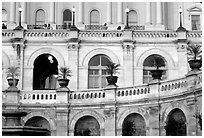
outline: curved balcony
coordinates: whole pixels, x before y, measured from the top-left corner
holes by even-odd
[[[160,98],[167,98],[191,93],[193,91],[191,87],[194,86],[193,89],[196,90],[200,90],[202,87],[202,72],[199,72],[193,79],[189,77],[180,78],[180,79],[164,81],[137,86],[127,87],[110,88],[96,89],[78,90],[69,92],[69,103],[72,105],[76,106],[91,105],[93,106],[99,104],[105,104],[117,102],[119,103],[140,102],[149,101]],[[34,103],[43,104],[54,104],[58,102],[57,99],[57,94],[56,90],[40,90],[28,91],[24,90],[19,92],[19,99],[20,103],[28,104],[36,104]],[[3,98],[3,103],[7,102],[5,101],[6,97],[5,93],[2,94]]]

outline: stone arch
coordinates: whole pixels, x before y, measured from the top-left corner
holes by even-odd
[[[168,121],[168,116],[172,110],[173,111],[175,109],[180,109],[182,112],[183,110],[183,112],[186,118],[186,123],[188,124],[188,120],[189,120],[187,117],[189,116],[186,116],[188,114],[187,107],[186,107],[180,103],[176,103],[175,105],[168,106],[167,110],[166,108],[163,115],[163,121],[166,122]],[[163,112],[162,110],[161,112]]]
[[[42,54],[50,54],[52,55],[57,59],[58,63],[59,66],[63,66],[65,65],[65,61],[62,55],[57,51],[51,48],[43,48],[39,49],[33,52],[29,58],[27,62],[27,65],[33,68],[34,66],[34,62],[37,57]]]
[[[175,108],[171,110],[168,114],[166,120],[167,118],[166,123],[168,125],[165,125],[166,129],[166,135],[169,136],[183,136],[185,135],[186,137],[187,133],[187,119],[185,113],[179,108]],[[176,123],[180,124],[179,127],[175,127],[178,126],[174,124],[178,124]],[[179,112],[179,115],[175,116],[175,114],[178,114]],[[174,127],[175,129],[172,132],[172,130]],[[182,123],[182,127],[180,126]]]
[[[103,132],[101,131],[104,131],[104,125],[105,121],[102,115],[95,111],[91,110],[86,110],[84,111],[78,112],[78,113],[71,118],[70,117],[71,122],[68,124],[70,124],[70,128],[71,132],[75,133],[74,132],[74,129],[77,122],[81,117],[87,116],[91,116],[95,118],[98,122],[99,123],[101,132],[100,135],[103,135]],[[73,135],[75,134],[70,134]]]
[[[45,118],[45,119],[49,122],[50,126],[51,131],[50,129],[51,132],[56,130],[56,127],[55,120],[54,120],[47,114],[43,112],[32,112],[27,115],[28,116],[23,117],[23,124],[24,126],[26,122],[33,117],[38,116]]]
[[[2,68],[6,68],[10,66],[10,60],[8,55],[3,51],[2,52]]]
[[[153,54],[157,54],[162,56],[163,57],[164,57],[167,62],[167,68],[170,69],[174,68],[175,66],[175,64],[171,56],[165,51],[157,48],[152,48],[154,49],[150,49],[142,53],[138,60],[137,59],[136,66],[141,67],[143,67],[143,63],[145,59],[149,56]]]
[[[142,116],[145,122],[146,128],[150,127],[149,126],[149,122],[148,118],[149,116],[147,114],[146,110],[142,108],[135,108],[131,109],[128,109],[122,113],[121,112],[121,116],[120,114],[117,120],[117,127],[121,132],[120,132],[122,136],[122,129],[123,122],[127,116],[133,113],[134,113],[138,114]],[[148,135],[148,129],[146,129],[146,135]]]
[[[119,61],[118,57],[112,52],[106,49],[102,48],[97,48],[99,49],[95,49],[91,51],[87,54],[86,55],[83,60],[81,64],[83,66],[88,66],[88,64],[91,58],[96,55],[101,54],[107,55],[112,61],[113,62],[119,64],[120,64]]]

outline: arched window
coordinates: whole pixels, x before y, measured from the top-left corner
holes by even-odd
[[[110,64],[110,62],[109,58],[105,55],[99,54],[101,55],[97,55],[91,58],[91,60],[89,62],[88,67],[89,65],[88,78],[88,87],[91,88],[102,88],[106,86],[107,84],[106,78],[108,75],[108,73],[106,71],[106,65],[109,64]]]
[[[99,25],[100,18],[99,11],[95,9],[91,11],[90,16],[90,24],[93,25]]]
[[[166,78],[166,63],[165,59],[162,56],[155,54],[148,56],[145,60],[143,64],[143,83],[148,83],[153,79],[150,71],[153,70],[157,69],[154,67],[157,66],[160,68],[158,69],[164,70],[163,73],[161,80],[167,79]]]
[[[63,25],[65,25],[67,29],[68,26],[68,29],[71,25],[72,21],[72,12],[68,9],[66,9],[63,13]]]
[[[45,14],[44,10],[40,9],[38,11],[37,9],[36,16],[36,20],[35,24],[38,25],[44,25],[45,23]]]
[[[187,134],[186,119],[185,115],[182,110],[181,110],[177,108],[176,108],[172,110],[168,116],[167,124],[166,124],[165,128],[166,132],[166,136],[186,136]]]
[[[7,11],[4,9],[2,9],[2,24],[7,25]]]
[[[128,20],[129,25],[137,25],[137,12],[134,10],[130,10],[129,15],[128,13],[129,17],[129,22]]]

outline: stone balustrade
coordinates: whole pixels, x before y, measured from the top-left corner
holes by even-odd
[[[202,72],[199,72],[196,74],[189,80],[189,76],[174,80],[162,81],[159,83],[153,83],[141,85],[140,86],[124,87],[96,89],[78,90],[69,92],[69,103],[75,105],[80,105],[99,104],[103,104],[115,101],[119,102],[124,103],[128,101],[129,102],[141,101],[149,99],[154,99],[158,97],[158,95],[162,98],[168,97],[177,96],[181,95],[185,93],[189,93],[188,88],[189,90],[190,85],[192,85],[192,80],[195,81],[195,89],[201,89],[202,87]],[[29,103],[33,104],[37,103],[42,104],[52,104],[57,103],[57,94],[56,90],[36,90],[30,91],[22,90],[19,94],[19,101],[26,104]],[[3,91],[2,98],[3,103],[7,102],[6,101],[6,91]]]
[[[116,92],[116,96],[118,101],[123,101],[127,100],[129,101],[137,99],[141,99],[147,97],[145,98],[149,97],[146,95],[149,95],[151,90],[150,91],[150,87],[147,85],[140,85],[142,86],[138,86],[128,87],[118,88]]]
[[[41,37],[50,38],[57,38],[61,37],[61,38],[65,37],[69,37],[69,32],[65,30],[59,30],[61,31],[55,30],[26,30],[24,36],[25,34],[25,37],[29,39],[29,37],[38,37],[43,38]]]
[[[167,96],[172,95],[176,94],[175,95],[180,93],[183,92],[187,91],[187,84],[188,86],[186,78],[182,78],[180,79],[179,79],[171,81],[166,81],[161,83],[160,88],[160,96]]]
[[[2,37],[6,37],[13,38],[15,37],[14,31],[12,30],[2,30]]]
[[[95,38],[96,39],[103,39],[107,40],[107,38],[110,38],[116,40],[120,40],[124,37],[123,36],[124,31],[122,30],[80,30],[78,33],[79,39],[83,39],[92,40]],[[39,29],[35,29],[37,30],[25,30],[24,33],[24,37],[27,39],[40,38],[44,37],[45,38],[50,38],[63,39],[67,37],[72,37],[69,30],[61,29],[57,30],[53,30],[43,29],[45,30]],[[133,39],[144,38],[174,38],[174,39],[178,37],[176,31],[167,31],[169,30],[161,31],[146,31],[141,30],[137,31],[132,31],[132,36],[130,36],[130,38],[133,37]],[[202,32],[200,31],[189,31],[186,33],[186,37],[190,39],[198,38],[202,37]],[[15,34],[13,30],[2,30],[2,39],[10,38],[14,38],[15,36]]]
[[[91,104],[92,102],[97,103],[95,102],[100,102],[105,101],[105,95],[106,97],[104,89],[90,89],[88,90],[74,91],[70,92],[69,97],[71,105],[72,104],[74,104],[79,103],[77,104],[83,103],[87,103]]]
[[[173,31],[133,31],[132,36],[134,37],[132,38],[136,37],[139,38],[137,37],[141,37],[156,38],[176,38],[177,36],[177,32]]]
[[[92,31],[86,30],[88,31],[80,31],[79,33],[79,37],[83,39],[85,38],[89,38],[98,37],[101,39],[102,38],[111,38],[115,37],[113,38],[118,38],[122,37],[123,33],[122,31],[108,31],[110,30],[102,31],[97,31],[99,30],[95,31],[97,30]]]
[[[41,90],[25,91],[24,90],[20,92],[19,96],[20,96],[19,98],[21,103],[32,103],[51,104],[56,103],[56,90]]]
[[[202,31],[188,31],[186,35],[187,38],[197,38],[202,37]]]

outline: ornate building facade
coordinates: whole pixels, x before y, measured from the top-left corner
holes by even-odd
[[[201,70],[193,71],[189,68],[187,49],[188,45],[202,45],[202,4],[194,2],[182,2],[178,3],[170,2],[2,2],[2,83],[3,99],[2,110],[25,110],[28,114],[21,119],[22,126],[29,126],[45,128],[50,132],[46,135],[91,135],[110,136],[133,135],[144,135],[148,136],[161,135],[202,135],[198,121],[195,115],[202,112],[202,74]],[[9,91],[7,81],[6,72],[8,67],[14,65],[20,68],[19,82],[16,90]],[[61,89],[58,84],[56,76],[59,74],[58,69],[59,66],[67,66],[71,69],[72,73],[68,87],[70,89]],[[117,85],[108,85],[106,79],[109,74],[106,71],[106,65],[111,62],[120,64]],[[158,60],[163,72],[161,79],[153,79],[151,74],[154,56]],[[172,133],[171,122],[176,121],[180,126]],[[3,126],[7,126],[6,119],[3,117]]]

